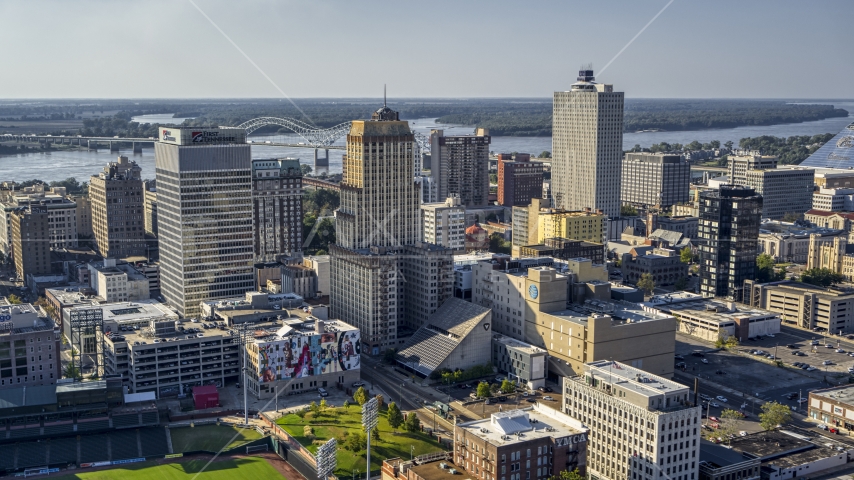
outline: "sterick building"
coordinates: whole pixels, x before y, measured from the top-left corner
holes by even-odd
[[[157,170],[158,231],[161,265],[161,292],[166,301],[175,307],[183,317],[198,316],[201,301],[238,296],[254,288],[253,267],[253,214],[250,146],[245,143],[246,130],[235,128],[165,128],[160,130],[160,139],[155,144],[155,162]]]
[[[11,213],[12,251],[17,276],[27,282],[27,275],[42,275],[51,273],[50,262],[49,215],[47,207],[42,205],[31,205],[27,207],[21,207]]]
[[[552,194],[557,208],[577,211],[588,209],[602,210],[608,217],[618,217],[620,213],[621,177],[623,153],[622,148],[624,96],[622,92],[615,92],[612,85],[595,83],[592,69],[579,70],[578,81],[572,85],[569,91],[555,92],[553,101]]]
[[[253,215],[255,230],[255,251],[256,261],[276,261],[282,259],[301,256],[302,236],[302,175],[298,159],[257,159],[252,161]]]
[[[653,480],[657,479],[680,480],[697,480],[701,434],[700,407],[693,406],[688,387],[619,362],[603,360],[585,365],[583,375],[564,378],[564,413],[590,427],[590,434],[587,449],[587,473],[589,478],[596,480]]]
[[[97,250],[103,257],[121,258],[146,255],[145,230],[143,215],[143,183],[141,177],[141,167],[124,156],[120,156],[116,162],[110,162],[99,175],[90,177],[90,198],[92,205],[92,226]]]
[[[336,231],[338,243],[330,247],[330,317],[339,319],[360,329],[365,354],[375,355],[400,345],[399,328],[405,324],[416,329],[421,320],[434,312],[444,300],[452,296],[453,276],[452,249],[421,243],[420,194],[413,177],[414,165],[414,137],[407,122],[399,120],[398,113],[385,106],[373,114],[370,121],[354,121],[347,137],[347,148],[343,163],[340,206],[336,213]]]
[[[436,198],[443,199],[453,195],[459,196],[463,205],[469,208],[486,206],[488,202],[489,188],[489,147],[491,140],[488,129],[477,128],[474,135],[445,136],[443,130],[431,130],[431,177],[436,190]]]

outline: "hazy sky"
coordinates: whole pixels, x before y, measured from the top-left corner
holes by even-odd
[[[377,97],[387,82],[390,97],[550,97],[553,91],[568,89],[580,65],[591,61],[597,73],[666,4],[668,0],[596,1],[485,0],[481,1],[396,0],[388,1],[193,0],[290,97]],[[0,98],[281,97],[279,91],[217,31],[189,0],[0,0]],[[629,97],[691,97],[854,98],[854,32],[851,28],[854,1],[724,0],[675,0],[597,80],[615,85]]]

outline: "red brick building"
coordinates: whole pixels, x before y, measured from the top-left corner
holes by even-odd
[[[489,418],[458,424],[455,429],[454,448],[454,463],[469,474],[472,479],[489,480],[544,480],[564,470],[572,471],[577,468],[582,475],[586,474],[587,429],[578,421],[556,410],[538,404],[532,407],[496,413]]]
[[[531,198],[542,198],[543,176],[543,165],[539,162],[531,162],[529,154],[516,153],[514,160],[511,154],[498,154],[498,181],[497,200],[499,205],[506,206],[524,206],[530,204]]]

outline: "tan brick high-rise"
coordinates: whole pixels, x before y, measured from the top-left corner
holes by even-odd
[[[92,226],[97,250],[105,257],[122,258],[133,256],[146,256],[146,248],[144,234],[143,199],[143,185],[141,177],[141,167],[122,155],[117,161],[109,163],[99,175],[91,177],[89,190],[92,209]]]

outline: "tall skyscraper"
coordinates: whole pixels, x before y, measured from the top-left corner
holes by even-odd
[[[354,121],[347,137],[347,148],[343,163],[340,206],[336,213],[336,232],[338,244],[330,246],[330,315],[360,328],[364,354],[376,354],[399,345],[400,328],[405,324],[410,328],[417,328],[419,321],[434,312],[445,299],[451,296],[453,274],[452,249],[421,243],[420,192],[413,177],[414,159],[414,137],[407,122],[399,120],[398,113],[385,106],[373,114],[370,121]],[[432,259],[429,264],[426,269],[421,260]]]
[[[179,313],[186,318],[199,315],[201,301],[238,296],[254,288],[253,271],[253,214],[250,146],[245,143],[245,130],[236,128],[163,128],[155,145],[155,155],[158,213],[158,226],[161,268],[161,292],[166,301],[177,308]]]
[[[11,223],[12,251],[15,267],[18,277],[28,282],[27,275],[46,275],[51,273],[50,256],[51,245],[49,220],[50,214],[47,205],[42,205],[31,204],[26,207],[20,207],[12,212],[10,216]]]
[[[90,177],[90,197],[92,208],[92,226],[97,250],[103,257],[121,258],[146,255],[145,232],[143,213],[143,184],[141,176],[141,167],[124,156],[120,156],[116,162],[110,162],[99,175]]]
[[[737,185],[722,185],[719,190],[712,190],[701,193],[699,203],[699,211],[700,293],[706,297],[727,297],[732,300],[741,301],[743,283],[745,279],[755,279],[757,248],[763,200],[762,196],[756,194],[753,188]]]
[[[622,92],[615,92],[612,85],[595,83],[592,70],[580,70],[577,83],[572,84],[570,91],[555,92],[553,102],[552,194],[556,207],[576,211],[587,209],[602,210],[608,217],[617,217],[620,213],[620,199],[622,160],[623,110],[624,96]]]
[[[287,158],[285,159],[256,159],[252,162],[253,205],[255,232],[255,249],[256,261],[277,261],[282,259],[300,257],[302,242],[302,174],[298,159]]]
[[[487,206],[488,202],[489,188],[489,147],[491,140],[488,129],[477,128],[474,135],[445,136],[443,130],[431,130],[431,176],[437,199],[444,199],[457,194],[466,208]]]

